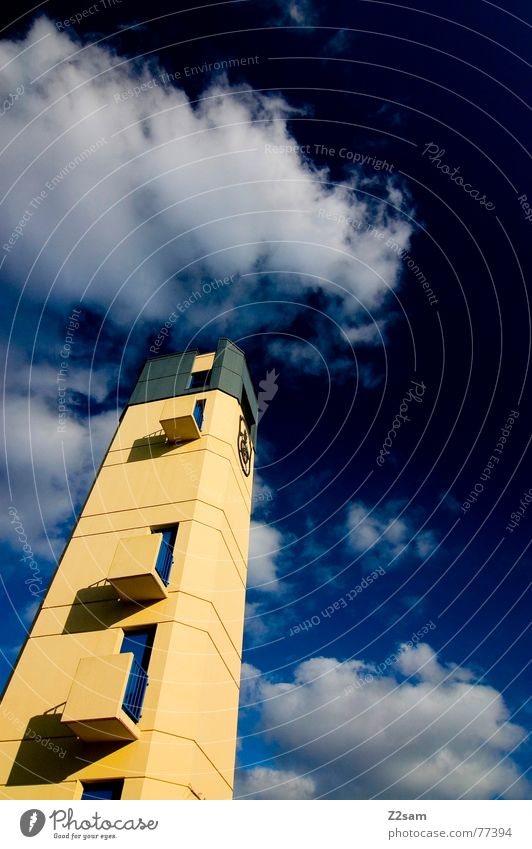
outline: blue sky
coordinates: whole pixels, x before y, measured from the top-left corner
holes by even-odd
[[[244,348],[256,386],[268,394],[259,430],[250,560],[236,791],[241,798],[530,798],[529,597],[530,554],[529,395],[530,313],[526,285],[529,227],[525,199],[531,166],[524,145],[527,131],[526,4],[500,10],[487,2],[430,4],[424,0],[411,10],[375,3],[225,3],[191,13],[159,3],[150,22],[133,4],[65,25],[77,9],[66,3],[49,4],[7,27],[0,45],[3,91],[1,196],[6,500],[3,516],[2,673],[6,679],[137,375],[170,315],[175,314],[160,354],[195,346],[210,351],[221,334]],[[186,75],[185,68],[217,64],[222,68]]]

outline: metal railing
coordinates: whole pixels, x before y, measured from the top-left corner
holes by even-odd
[[[122,707],[124,711],[134,722],[138,722],[141,717],[143,703],[148,682],[148,677],[146,672],[135,659],[133,659]]]
[[[173,560],[173,545],[171,548],[163,539],[157,558],[155,569],[159,575],[165,586],[167,586],[169,582],[169,577]]]

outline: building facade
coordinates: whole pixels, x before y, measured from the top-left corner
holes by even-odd
[[[192,350],[146,361],[12,675],[0,706],[0,794],[7,799],[227,799],[232,798],[257,406],[257,402],[243,353],[229,340],[221,339],[215,352],[204,355]]]

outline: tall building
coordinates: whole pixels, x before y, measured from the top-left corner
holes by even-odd
[[[11,799],[225,799],[232,798],[257,404],[243,352],[227,339],[220,339],[215,353],[202,354],[192,350],[146,361],[9,682],[0,707],[1,796]]]

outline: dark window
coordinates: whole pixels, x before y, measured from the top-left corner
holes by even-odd
[[[168,586],[170,572],[172,567],[174,547],[177,533],[178,525],[165,528],[153,530],[152,533],[162,533],[162,540],[157,559],[155,568],[164,584]]]
[[[201,431],[203,423],[204,417],[205,404],[205,400],[198,400],[195,404],[193,414],[199,429]]]
[[[132,652],[134,656],[127,684],[122,707],[125,713],[136,723],[141,719],[142,707],[148,682],[147,672],[155,634],[155,625],[142,629],[125,631],[120,653]]]
[[[199,389],[206,388],[209,384],[211,374],[211,370],[201,371],[195,372],[190,375],[187,387],[189,389]]]
[[[155,626],[151,626],[143,629],[125,631],[120,653],[132,652],[137,662],[142,669],[147,672],[151,654],[155,633]]]
[[[121,799],[124,784],[123,780],[113,780],[111,781],[91,782],[83,783],[83,789],[82,800],[116,800]]]

